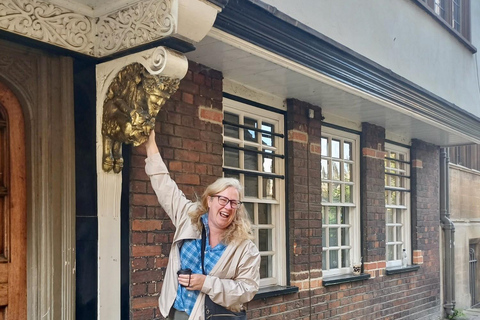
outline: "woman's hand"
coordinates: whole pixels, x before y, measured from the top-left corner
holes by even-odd
[[[157,153],[159,153],[159,150],[156,143],[155,138],[155,129],[152,129],[150,133],[149,137],[145,145],[147,156],[148,157],[149,157]]]
[[[192,275],[184,274],[180,274],[178,277],[179,284],[183,286],[188,290],[201,290],[203,286],[206,276],[202,274],[190,274]]]

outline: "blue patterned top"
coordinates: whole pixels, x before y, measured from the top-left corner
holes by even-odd
[[[201,257],[201,239],[184,240],[184,241],[180,250],[181,269],[190,268],[193,273],[202,274]],[[219,260],[221,256],[224,252],[227,246],[222,242],[213,248],[210,247],[209,240],[208,213],[206,213],[201,218],[206,230],[205,265],[205,271],[207,275],[211,272],[213,268]],[[190,291],[180,285],[179,284],[177,291],[177,296],[174,304],[174,308],[180,311],[184,311],[189,315],[190,315],[200,291]]]

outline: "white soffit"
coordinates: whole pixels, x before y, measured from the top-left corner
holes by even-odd
[[[196,45],[196,50],[186,54],[187,58],[194,61],[222,72],[224,78],[241,84],[249,88],[275,96],[282,100],[293,98],[313,104],[321,107],[326,117],[325,121],[330,123],[328,114],[332,115],[332,122],[336,122],[333,118],[340,117],[352,122],[367,122],[381,126],[393,135],[408,140],[415,138],[441,146],[465,144],[472,143],[470,139],[449,128],[414,113],[409,112],[399,107],[336,81],[317,72],[217,29],[213,28],[207,36]]]

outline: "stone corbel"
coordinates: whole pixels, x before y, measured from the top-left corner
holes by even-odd
[[[137,146],[146,142],[151,131],[155,126],[155,119],[162,106],[178,88],[181,79],[185,76],[188,66],[187,59],[182,53],[163,47],[146,51],[114,61],[111,70],[103,75],[97,73],[100,91],[99,101],[103,101],[103,109],[101,125],[102,143],[102,169],[107,172],[120,173],[123,167],[123,160],[121,148],[123,143],[130,144]],[[103,71],[108,68],[98,68]]]

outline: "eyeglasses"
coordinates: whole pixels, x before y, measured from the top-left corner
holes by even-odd
[[[210,197],[217,197],[218,201],[218,203],[222,206],[226,206],[229,202],[232,209],[236,209],[239,208],[242,203],[241,201],[236,200],[232,200],[226,197],[218,195],[214,195]]]

